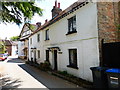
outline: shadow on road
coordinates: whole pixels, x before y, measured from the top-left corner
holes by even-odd
[[[14,79],[14,80],[9,77],[4,76],[6,77],[2,77],[1,81],[2,85],[2,90],[9,89],[18,88],[18,87],[22,85],[19,83],[23,82],[18,79]]]
[[[56,89],[57,87],[57,89],[61,88],[65,89],[66,88],[71,89],[69,88],[73,89],[71,88],[77,89],[75,88],[80,89],[81,88],[83,90],[87,90],[85,89],[84,89],[78,86],[65,80],[59,78],[48,73],[35,68],[36,67],[33,67],[29,65],[24,63],[24,61],[21,61],[23,60],[16,58],[11,58],[13,57],[9,58],[8,59],[7,63],[16,63],[16,65],[17,65],[26,72],[34,78],[45,86],[49,89]],[[9,85],[10,86],[14,88],[16,88],[20,86],[20,83],[18,83],[22,81],[17,80],[11,81],[11,80],[7,78],[5,79],[7,83],[7,81],[10,83],[4,84],[6,85],[3,87],[8,87],[9,89]],[[32,82],[31,83],[32,85]]]
[[[34,69],[30,66],[26,64],[19,64],[21,65],[17,65],[19,66],[28,73],[32,76],[37,80],[48,88],[49,88],[48,84],[44,81],[45,79],[41,77],[38,73],[31,69]]]
[[[37,80],[48,88],[50,89],[57,88],[76,88],[75,84],[74,86],[68,82],[58,78],[58,77],[53,76],[43,71],[37,69],[26,64],[20,64],[19,66],[28,73],[32,76]]]

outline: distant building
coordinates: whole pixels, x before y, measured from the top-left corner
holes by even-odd
[[[27,59],[28,57],[28,39],[32,32],[36,30],[37,29],[37,25],[26,23],[25,23],[21,31],[19,36],[20,38],[18,44],[18,57],[22,59]]]
[[[17,43],[14,42],[10,40],[2,40],[3,44],[4,43],[6,51],[4,52],[7,52],[10,56],[14,56],[18,54],[16,53],[17,51]]]
[[[5,53],[6,49],[4,44],[2,40],[0,38],[0,54],[3,53]]]

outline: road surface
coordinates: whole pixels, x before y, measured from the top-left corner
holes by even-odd
[[[8,59],[4,61],[5,62],[0,61],[0,72],[2,75],[1,79],[3,82],[2,81],[3,87],[4,88],[44,88],[48,89],[53,88],[81,88],[74,84],[62,79],[47,73],[39,70],[31,66],[25,64],[22,60],[18,59],[15,57],[9,57]],[[83,88],[82,88],[82,90],[88,90]]]

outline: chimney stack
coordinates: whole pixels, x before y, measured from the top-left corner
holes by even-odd
[[[53,8],[51,12],[52,12],[52,18],[57,17],[55,16],[59,15],[59,13],[63,10],[61,9],[60,8],[60,3],[57,3],[57,0],[55,2],[55,6],[53,6]],[[58,4],[58,8],[57,6]]]
[[[55,2],[55,9],[57,6],[57,0]]]

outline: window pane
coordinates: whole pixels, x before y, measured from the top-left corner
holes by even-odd
[[[49,30],[46,30],[46,40],[49,40]]]
[[[38,50],[38,58],[40,58],[40,50]]]
[[[40,34],[38,34],[37,36],[37,40],[39,43],[40,39]]]
[[[72,18],[71,17],[68,21],[69,25],[68,29],[69,27],[69,32],[73,31],[72,30]]]
[[[68,32],[76,31],[76,16],[73,17],[69,19],[68,20]]]
[[[70,58],[69,62],[70,60],[70,65],[72,66],[76,66],[77,68],[77,49],[69,49],[69,60]]]
[[[46,50],[46,61],[49,61],[49,50]]]
[[[76,31],[76,16],[74,16],[73,19],[73,31]]]
[[[72,28],[73,26],[72,21],[71,19],[70,26],[70,32],[72,32]]]
[[[32,39],[31,37],[30,42],[32,45]]]

